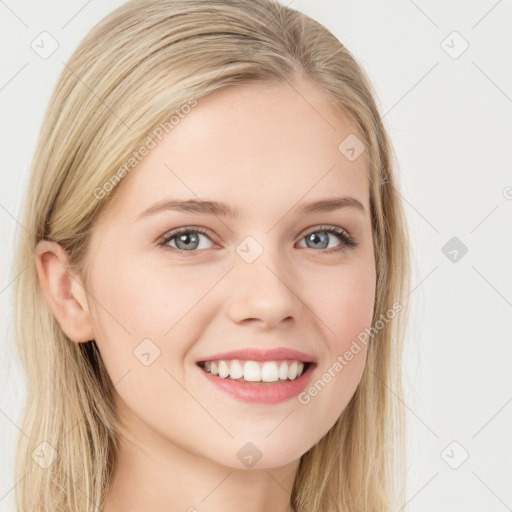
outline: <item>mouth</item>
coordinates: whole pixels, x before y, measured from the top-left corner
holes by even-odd
[[[254,404],[273,405],[296,398],[305,388],[311,380],[316,363],[311,361],[304,361],[295,359],[281,360],[266,360],[214,359],[196,362],[198,370],[213,387],[239,401]]]
[[[296,398],[304,389],[313,378],[313,372],[317,365],[316,357],[311,354],[287,347],[264,348],[260,347],[246,347],[230,351],[204,356],[195,363],[199,371],[204,377],[206,382],[222,393],[226,394],[238,401],[255,404],[263,404],[272,405]]]
[[[218,360],[200,361],[195,364],[205,372],[214,377],[228,381],[235,381],[239,383],[244,383],[248,385],[277,385],[298,380],[305,375],[310,373],[316,365],[316,363],[305,361],[291,359],[283,360],[263,361],[232,359]]]

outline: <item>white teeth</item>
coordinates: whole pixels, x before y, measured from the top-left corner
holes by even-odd
[[[238,379],[243,377],[244,375],[244,369],[237,359],[231,362],[230,371],[230,378],[233,379]]]
[[[279,380],[279,375],[278,368],[276,362],[265,362],[262,367],[261,374],[261,380],[265,382],[274,382]]]
[[[294,379],[295,379],[298,373],[298,365],[297,361],[295,361],[289,366],[288,373],[288,378],[293,380]]]
[[[246,361],[244,367],[244,380],[254,382],[261,381],[261,369],[258,363],[254,361]]]
[[[220,361],[218,366],[219,374],[218,374],[220,378],[225,378],[229,376],[230,374],[230,369],[226,362],[224,361]]]
[[[275,382],[281,380],[293,380],[302,375],[304,368],[304,363],[296,360],[280,361],[267,361],[263,362],[257,361],[221,360],[217,361],[205,361],[203,369],[207,372],[224,379],[228,378],[236,380],[241,379],[250,382]]]

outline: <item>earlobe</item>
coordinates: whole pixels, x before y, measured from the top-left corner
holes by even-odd
[[[68,257],[63,248],[56,242],[41,239],[37,245],[35,251],[35,261],[41,290],[45,299],[64,332],[74,342],[85,342],[95,338],[86,292],[80,276],[74,274],[68,268]]]

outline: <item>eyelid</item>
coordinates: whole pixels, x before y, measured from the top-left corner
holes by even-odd
[[[171,239],[181,234],[181,233],[196,232],[204,235],[211,239],[211,231],[205,228],[198,226],[191,225],[189,226],[183,226],[179,228],[175,228],[168,231],[158,238],[156,241],[157,244],[163,246]]]
[[[315,251],[328,254],[339,252],[350,249],[358,245],[357,241],[346,229],[333,225],[313,225],[302,232],[299,241],[301,241],[311,233],[323,231],[336,235],[341,240],[340,247],[327,250]],[[170,240],[183,233],[197,233],[202,234],[209,238],[214,243],[216,242],[212,239],[210,230],[199,226],[190,225],[172,229],[157,239],[156,242],[159,246],[165,247]],[[192,255],[203,251],[196,250],[186,251],[171,247],[172,251],[178,254],[190,253]]]
[[[340,235],[344,235],[347,239],[354,240],[353,236],[345,229],[334,225],[316,225],[306,229],[301,236],[301,239],[310,234],[319,231],[323,231],[334,232]]]
[[[307,236],[312,233],[324,231],[336,235],[341,241],[341,247],[317,252],[333,253],[350,249],[356,247],[358,243],[354,236],[350,234],[347,230],[338,226],[332,225],[316,225],[309,228],[307,228],[305,232],[302,233],[300,240],[302,240]]]

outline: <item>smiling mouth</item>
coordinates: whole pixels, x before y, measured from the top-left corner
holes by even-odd
[[[243,383],[259,384],[264,385],[284,383],[296,380],[313,368],[317,364],[309,362],[304,362],[297,360],[261,361],[244,360],[233,359],[235,360],[201,361],[196,364],[205,372],[220,379],[231,380]]]

